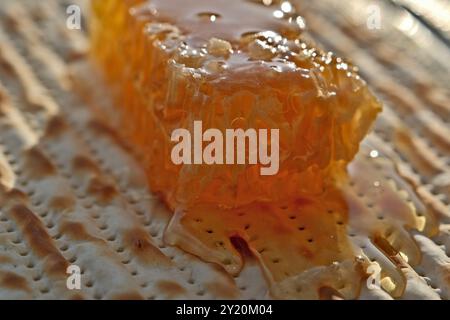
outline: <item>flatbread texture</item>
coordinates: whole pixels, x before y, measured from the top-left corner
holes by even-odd
[[[84,31],[71,30],[66,27],[66,6],[77,2],[81,7],[83,24],[88,14],[88,7],[84,1],[62,1],[2,0],[0,7],[0,299],[270,299],[268,284],[257,262],[246,256],[244,268],[239,274],[232,276],[216,265],[202,260],[164,242],[164,232],[172,215],[158,199],[149,192],[145,177],[133,152],[111,127],[98,119],[99,111],[107,112],[111,102],[87,57],[88,43]],[[439,222],[437,235],[431,239],[418,232],[410,232],[421,254],[420,263],[412,268],[405,260],[402,270],[407,281],[403,299],[450,299],[450,116],[448,82],[450,51],[437,40],[421,47],[420,28],[415,37],[407,37],[394,23],[395,19],[383,19],[383,29],[375,32],[361,26],[362,20],[348,19],[349,10],[337,0],[301,1],[312,36],[326,47],[353,58],[374,90],[386,105],[373,133],[366,139],[381,141],[398,159],[398,169],[408,173],[411,181]],[[81,290],[68,290],[66,268],[71,265],[79,266],[81,273]],[[360,299],[393,299],[383,290],[369,290],[363,285]],[[394,16],[398,13],[392,9],[389,14]]]

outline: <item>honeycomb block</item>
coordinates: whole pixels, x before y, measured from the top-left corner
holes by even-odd
[[[212,203],[228,209],[256,202],[272,202],[313,196],[322,193],[326,185],[340,179],[348,162],[352,160],[381,107],[351,64],[329,52],[324,52],[306,39],[304,21],[295,5],[286,1],[204,0],[94,0],[91,33],[93,55],[103,70],[106,78],[116,89],[118,110],[121,120],[120,132],[144,155],[143,160],[152,190],[162,195],[170,207],[189,206],[199,203]],[[170,136],[175,129],[183,128],[193,131],[194,121],[202,121],[203,130],[214,128],[224,133],[229,128],[279,130],[279,169],[275,175],[261,175],[262,164],[174,164],[170,155],[174,144]],[[248,160],[250,150],[248,142],[245,147]]]

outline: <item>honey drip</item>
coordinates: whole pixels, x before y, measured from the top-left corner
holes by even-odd
[[[421,252],[408,231],[417,230],[433,236],[437,230],[436,220],[420,200],[413,189],[396,170],[393,160],[385,155],[373,144],[365,143],[360,153],[349,167],[349,175],[346,181],[327,191],[317,198],[284,203],[256,204],[236,209],[220,209],[214,206],[203,205],[176,212],[166,232],[165,240],[209,261],[220,264],[230,273],[238,274],[246,260],[233,244],[233,238],[237,237],[245,241],[253,255],[257,258],[265,272],[273,296],[277,298],[291,298],[318,299],[322,288],[331,288],[343,298],[352,299],[357,297],[360,289],[368,275],[365,271],[370,264],[378,264],[381,269],[382,287],[394,297],[401,297],[406,285],[406,279],[401,269],[405,262],[413,266],[420,262]]]

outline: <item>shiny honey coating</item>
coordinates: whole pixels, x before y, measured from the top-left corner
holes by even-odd
[[[353,158],[381,107],[351,64],[329,52],[324,52],[302,39],[305,25],[294,4],[288,2],[228,0],[185,0],[121,1],[110,0],[106,1],[93,1],[94,17],[92,25],[93,53],[104,69],[107,79],[119,87],[118,104],[122,120],[121,131],[145,156],[144,161],[152,190],[162,194],[171,208],[181,205],[187,207],[196,203],[211,203],[230,208],[249,204],[256,201],[269,202],[308,197],[322,193],[326,186],[341,176],[347,163]],[[173,145],[169,137],[173,130],[179,128],[192,129],[193,120],[202,120],[204,129],[217,128],[223,132],[228,128],[280,129],[280,170],[275,176],[261,176],[258,165],[174,165],[169,153]]]

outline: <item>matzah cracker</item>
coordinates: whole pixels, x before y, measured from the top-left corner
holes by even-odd
[[[0,7],[0,299],[125,299],[270,298],[267,275],[254,258],[244,257],[243,270],[232,276],[214,263],[204,261],[164,241],[164,233],[173,215],[148,189],[138,158],[110,127],[97,118],[90,105],[95,104],[102,110],[110,108],[111,102],[102,98],[105,89],[92,90],[96,85],[84,87],[83,96],[76,93],[81,91],[80,79],[93,78],[94,67],[86,62],[86,35],[65,27],[67,2],[61,1],[7,0]],[[339,1],[326,0],[312,4],[300,1],[312,13],[306,16],[313,35],[328,46],[353,58],[377,93],[385,100],[387,107],[377,123],[375,132],[367,139],[368,145],[383,145],[383,152],[396,162],[396,167],[428,211],[436,216],[437,225],[428,225],[429,230],[409,231],[396,239],[412,239],[405,244],[396,244],[409,249],[410,265],[401,256],[393,268],[406,283],[397,298],[412,299],[448,299],[450,287],[449,277],[450,267],[449,152],[448,127],[450,112],[447,105],[449,91],[441,84],[448,80],[448,66],[432,53],[434,49],[444,56],[450,53],[434,42],[426,49],[396,27],[395,22],[386,22],[386,30],[358,37],[350,31],[361,22],[347,19],[347,11]],[[65,269],[69,264],[81,267],[82,290],[68,290]],[[388,299],[392,296],[383,290],[369,290],[363,286],[359,297],[365,299]],[[377,243],[373,251],[381,262],[391,264]],[[389,37],[395,45],[387,48],[384,41],[366,42],[366,39]],[[398,64],[388,57],[411,48]],[[358,185],[353,185],[351,190],[358,196]],[[407,62],[417,60],[426,62],[422,65]],[[373,205],[363,194],[363,203]],[[317,297],[315,292],[306,292],[308,296]]]

